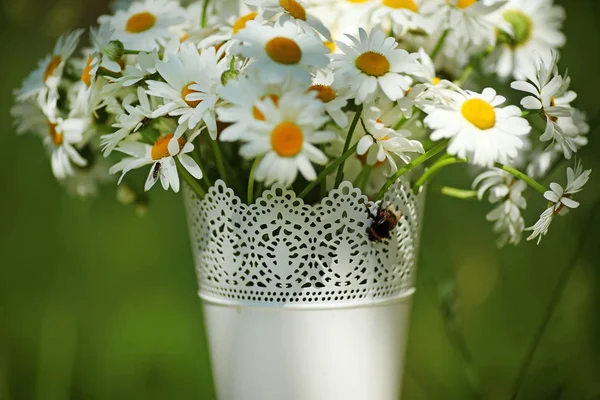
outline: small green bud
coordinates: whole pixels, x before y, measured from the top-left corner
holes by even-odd
[[[225,85],[229,82],[238,78],[239,74],[239,72],[235,70],[226,70],[221,76],[221,81],[223,85]]]
[[[108,43],[103,49],[103,53],[111,60],[115,62],[121,60],[124,54],[124,46],[122,42],[117,40],[115,40]]]

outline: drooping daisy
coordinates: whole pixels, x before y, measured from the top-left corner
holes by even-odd
[[[244,143],[239,152],[245,159],[252,159],[263,156],[256,170],[256,181],[264,181],[267,186],[276,182],[288,186],[294,182],[299,171],[306,180],[315,180],[317,175],[311,162],[321,165],[327,164],[327,157],[316,145],[332,141],[337,135],[333,132],[320,130],[327,120],[324,114],[324,105],[312,94],[301,94],[297,92],[287,92],[280,97],[277,106],[271,98],[267,98],[256,106],[264,116],[264,120],[257,120],[247,123],[247,132],[242,138],[231,135],[226,131],[221,134],[221,140],[226,141],[242,140]]]
[[[168,0],[146,0],[133,2],[127,10],[118,10],[114,16],[101,16],[98,20],[100,24],[110,24],[114,29],[114,39],[122,42],[126,49],[150,52],[161,47],[165,47],[169,41],[178,39],[177,35],[172,28],[185,21],[184,11],[176,1]]]
[[[39,63],[38,68],[27,77],[23,83],[23,87],[16,91],[17,100],[22,101],[37,97],[42,91],[47,92],[49,96],[54,98],[58,96],[58,88],[61,82],[64,69],[67,62],[73,54],[76,49],[84,30],[76,30],[64,34],[58,39],[53,52]]]
[[[101,68],[114,73],[121,73],[121,68],[120,64],[113,60],[105,54],[105,50],[110,50],[112,38],[115,30],[109,25],[102,25],[98,28],[94,27],[90,28],[90,39],[92,48],[88,56],[80,78],[87,88],[85,92],[91,106],[93,99],[93,88],[98,76],[98,73]]]
[[[544,54],[558,49],[566,43],[566,36],[560,31],[565,18],[564,8],[553,4],[553,0],[509,0],[507,4],[495,14],[495,19],[503,19],[512,26],[512,35],[500,31],[499,36],[502,47],[501,54],[496,66],[496,71],[500,77],[512,76],[518,79],[524,79],[528,71],[536,65],[536,54]]]
[[[127,137],[131,134],[137,132],[142,126],[144,121],[151,118],[156,104],[152,104],[143,87],[138,87],[137,92],[137,96],[128,96],[123,102],[123,112],[118,114],[116,123],[111,125],[118,130],[111,134],[103,135],[101,144],[103,148],[104,156],[108,157],[117,146]],[[139,101],[139,105],[135,106],[132,104]]]
[[[132,65],[126,65],[121,77],[111,81],[102,88],[102,97],[110,97],[115,95],[124,88],[128,88],[149,77],[157,72],[156,68],[156,64],[160,59],[157,49],[150,53],[140,52],[136,58],[137,63]]]
[[[313,80],[313,84],[307,89],[316,93],[318,99],[324,103],[326,111],[332,119],[339,127],[344,128],[348,125],[349,122],[347,114],[342,109],[347,105],[350,95],[349,88],[345,85],[340,84],[340,82],[335,82],[335,75],[330,71],[318,71]]]
[[[64,179],[75,174],[74,166],[83,167],[87,166],[87,160],[81,156],[76,147],[82,144],[86,130],[90,127],[91,122],[91,118],[72,117],[65,119],[53,117],[51,116],[48,121],[48,135],[45,140],[45,144],[51,155],[51,164],[53,172],[56,178],[60,180]]]
[[[566,189],[556,183],[550,183],[550,190],[544,194],[545,199],[551,203],[551,206],[543,212],[535,225],[525,230],[534,232],[527,240],[533,240],[537,238],[539,244],[544,236],[548,233],[548,229],[556,215],[563,215],[570,209],[576,209],[581,204],[573,200],[573,196],[581,191],[588,181],[592,170],[583,171],[582,163],[578,163],[574,171],[570,166],[567,170],[567,184]]]
[[[481,94],[456,88],[456,91],[443,90],[443,96],[449,100],[447,105],[439,105],[428,110],[430,114],[425,118],[425,122],[432,130],[431,139],[435,141],[447,138],[451,139],[448,149],[449,154],[468,159],[473,164],[492,167],[495,162],[507,163],[517,157],[519,151],[524,145],[524,139],[532,129],[527,120],[521,117],[521,110],[515,106],[499,107],[506,101],[504,97],[497,95],[495,90],[487,87]]]
[[[330,31],[320,20],[307,11],[307,3],[303,0],[246,0],[246,3],[258,12],[260,18],[264,20],[270,20],[275,19],[280,24],[290,21],[297,24],[300,29],[306,33],[312,33],[316,31],[330,41],[332,40]]]
[[[450,34],[457,41],[460,46],[484,46],[495,45],[496,41],[496,31],[499,30],[506,32],[511,32],[511,27],[508,22],[501,20],[493,20],[490,16],[505,4],[505,0],[446,0],[440,2],[439,8],[439,12],[446,13],[447,28],[451,29]]]
[[[199,54],[197,48],[192,44],[183,44],[180,49],[178,54],[165,61],[158,61],[156,65],[157,70],[166,82],[154,81],[148,81],[148,94],[164,99],[165,104],[155,111],[153,115],[154,118],[165,115],[177,116],[179,125],[174,134],[174,139],[171,144],[175,151],[177,147],[176,140],[180,138],[186,130],[199,130],[201,121],[205,123],[212,137],[216,137],[217,129],[215,114],[215,106],[218,100],[218,91],[221,86],[221,75],[229,67],[226,59],[219,62],[219,58],[214,47],[206,49]]]
[[[487,214],[486,219],[491,222],[494,222],[494,232],[500,235],[497,242],[498,246],[502,247],[508,244],[519,245],[525,226],[525,222],[520,211],[526,209],[527,204],[526,200],[523,196],[523,192],[527,189],[526,183],[516,179],[511,175],[499,169],[495,169],[486,172],[478,176],[473,183],[473,187],[478,189],[478,196],[481,201],[487,193],[491,204],[499,204],[496,208]]]
[[[170,152],[168,148],[169,144],[174,138],[173,134],[162,135],[153,145],[137,142],[123,142],[116,150],[129,156],[113,166],[110,170],[110,174],[121,173],[120,184],[123,178],[129,171],[146,166],[151,164],[152,166],[145,184],[145,191],[150,190],[159,179],[164,190],[169,190],[171,187],[175,193],[179,192],[180,187],[180,183],[175,156],[183,167],[196,179],[202,179],[203,173],[195,161],[188,154],[194,151],[193,141],[199,133],[196,133],[191,135],[188,141],[183,137],[176,140],[178,147],[177,152]]]
[[[546,142],[550,141],[559,145],[563,150],[566,159],[570,159],[573,153],[577,151],[580,146],[577,142],[579,132],[575,132],[576,126],[569,124],[568,119],[572,117],[575,110],[570,104],[577,98],[577,94],[569,89],[571,79],[567,76],[563,77],[558,73],[557,60],[557,53],[553,52],[551,57],[537,57],[537,66],[534,74],[527,74],[528,81],[516,81],[511,84],[512,89],[526,92],[532,95],[524,98],[521,103],[524,108],[531,110],[539,111],[546,119],[546,129],[540,139]]]
[[[399,158],[405,163],[409,163],[411,160],[409,153],[418,154],[425,153],[422,144],[418,141],[408,139],[412,132],[405,130],[395,130],[392,126],[397,123],[399,117],[401,112],[394,110],[398,108],[392,103],[383,109],[373,106],[364,109],[362,117],[367,134],[361,138],[358,144],[357,153],[360,157],[366,155],[366,160],[369,165],[373,165],[387,161],[389,162],[391,173],[395,173],[398,170],[395,157]]]
[[[249,68],[258,72],[263,82],[280,83],[288,77],[294,77],[301,81],[310,82],[312,70],[325,67],[329,64],[329,59],[326,55],[329,51],[315,35],[304,33],[299,33],[296,25],[290,22],[285,23],[281,26],[274,26],[262,25],[256,21],[249,21],[246,25],[235,37],[242,44],[236,48],[236,52],[254,60]]]
[[[336,75],[336,80],[349,82],[351,93],[357,105],[373,100],[381,94],[393,101],[403,98],[410,87],[411,81],[404,74],[418,73],[420,67],[417,62],[418,54],[410,54],[405,50],[399,48],[394,38],[386,37],[382,30],[376,29],[369,34],[361,28],[359,34],[360,39],[349,36],[353,43],[352,47],[341,42],[337,43],[344,53],[331,55],[333,61],[331,65]]]

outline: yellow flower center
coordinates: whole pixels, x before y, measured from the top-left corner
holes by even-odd
[[[346,0],[346,1],[351,3],[358,4],[369,2],[371,0]]]
[[[151,152],[151,156],[153,160],[159,160],[163,158],[171,156],[168,150],[168,144],[174,136],[173,134],[168,134],[161,137],[156,141],[152,147]],[[186,142],[183,137],[178,139],[179,147],[180,149],[184,146]]]
[[[302,51],[298,44],[294,40],[283,37],[276,37],[267,42],[265,48],[266,52],[272,60],[278,63],[286,65],[294,65],[300,63],[302,56]]]
[[[478,128],[482,130],[492,129],[496,123],[496,113],[493,107],[487,102],[481,99],[476,98],[468,100],[463,104],[461,112],[465,119],[466,119]]]
[[[329,86],[325,85],[312,85],[309,89],[309,91],[313,91],[317,93],[317,98],[323,102],[324,103],[328,103],[336,99],[337,95],[335,91]]]
[[[198,91],[189,88],[196,83],[192,82],[187,85],[186,85],[182,91],[181,96],[182,94],[182,98],[190,107],[195,108],[203,101],[199,100],[195,101],[188,100],[185,98],[189,95],[194,93],[198,93]]]
[[[299,126],[291,122],[283,122],[274,128],[271,135],[271,144],[273,149],[279,156],[286,157],[294,157],[302,150],[303,142],[303,132]]]
[[[386,74],[390,71],[390,64],[387,58],[381,54],[371,51],[369,51],[362,54],[356,59],[355,63],[356,67],[369,76],[380,77]]]
[[[91,64],[93,60],[94,59],[90,56],[89,56],[85,67],[81,76],[81,80],[89,87],[91,86],[91,82],[92,78],[91,73]]]
[[[407,9],[414,12],[418,12],[418,7],[414,0],[383,0],[383,5],[384,5],[391,8],[398,9]]]
[[[62,60],[60,56],[54,56],[50,61],[45,71],[43,81],[44,79],[44,83],[53,75],[55,71],[58,67],[61,64]]]
[[[463,9],[467,8],[471,6],[478,1],[476,0],[458,0],[456,4],[457,7]]]
[[[245,28],[248,21],[254,20],[256,18],[257,14],[256,12],[252,12],[250,13],[245,15],[241,17],[234,23],[233,28],[233,33],[236,34],[241,30]]]
[[[191,37],[189,33],[187,32],[183,32],[179,37],[179,39],[180,43],[184,43],[186,41]]]
[[[322,43],[329,51],[331,53],[335,52],[335,51],[337,47],[335,43],[336,42],[330,41],[326,41]]]
[[[265,117],[263,113],[255,106],[253,108],[253,115],[256,120],[264,121]],[[272,95],[266,95],[261,98],[261,101],[263,101],[268,97],[272,100],[276,107],[277,106],[279,105],[279,96],[274,94],[270,94]]]
[[[152,14],[148,12],[143,12],[132,15],[127,22],[125,30],[130,33],[140,33],[146,31],[150,29],[155,25],[156,21],[156,17]]]
[[[63,134],[58,132],[57,131],[57,124],[52,123],[48,122],[49,135],[54,144],[58,146],[62,145],[63,141]]]
[[[306,11],[302,5],[295,0],[280,0],[279,2],[282,8],[289,12],[294,18],[302,20],[306,20]]]
[[[432,78],[432,82],[434,86],[437,86],[441,81],[441,79],[437,77],[433,77],[435,78]]]

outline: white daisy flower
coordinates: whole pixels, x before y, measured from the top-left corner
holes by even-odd
[[[500,31],[501,53],[496,65],[496,71],[500,77],[513,76],[517,79],[524,79],[526,75],[536,64],[535,54],[545,54],[564,46],[567,37],[560,31],[565,18],[564,8],[553,4],[553,0],[509,0],[507,4],[495,14],[494,18],[506,21],[512,26],[512,35]]]
[[[579,207],[580,203],[573,200],[573,196],[581,191],[589,179],[592,170],[583,171],[583,166],[579,162],[574,171],[570,166],[567,170],[567,185],[565,189],[557,183],[550,183],[550,190],[546,192],[543,197],[552,204],[541,214],[540,218],[534,226],[525,229],[534,233],[527,240],[533,240],[537,238],[539,244],[544,236],[548,233],[549,228],[553,220],[556,215],[564,215],[570,209],[575,209]]]
[[[160,59],[157,49],[152,52],[150,53],[141,52],[137,55],[135,64],[126,65],[121,77],[116,79],[109,78],[109,82],[102,87],[101,92],[101,97],[105,98],[104,106],[108,99],[118,96],[120,92],[157,73],[156,64]]]
[[[198,42],[198,48],[204,48],[221,45],[224,43],[229,43],[233,37],[246,27],[247,22],[257,19],[258,13],[254,11],[250,11],[239,17],[231,17],[215,25],[208,35]]]
[[[516,81],[511,84],[512,89],[533,94],[524,98],[521,103],[525,109],[539,111],[546,119],[546,128],[539,140],[556,143],[562,148],[565,158],[570,159],[572,155],[581,146],[577,126],[570,120],[573,116],[575,109],[569,104],[577,98],[577,93],[569,90],[570,82],[569,76],[562,77],[558,72],[557,61],[557,53],[553,52],[551,57],[537,57],[537,66],[534,74],[527,74],[528,81]]]
[[[44,138],[48,135],[48,118],[40,108],[37,102],[31,100],[23,102],[18,102],[11,108],[10,113],[15,125],[15,132],[20,135],[27,134],[32,134]]]
[[[432,130],[431,139],[435,141],[447,138],[451,139],[448,149],[449,154],[468,159],[473,164],[484,166],[492,166],[496,162],[507,163],[518,156],[518,150],[524,146],[524,139],[532,129],[527,120],[521,117],[521,110],[515,106],[499,107],[506,101],[504,97],[497,95],[495,90],[487,87],[481,94],[456,88],[457,91],[443,90],[443,95],[449,100],[447,105],[439,105],[428,110],[430,114],[425,118],[425,122]]]
[[[58,88],[61,82],[64,69],[67,62],[73,54],[76,49],[84,30],[76,30],[64,34],[58,39],[53,52],[39,63],[38,68],[27,77],[23,83],[23,87],[16,91],[17,100],[22,101],[34,98],[42,93],[43,97],[47,92],[51,98],[58,97]]]
[[[407,130],[396,130],[390,127],[396,124],[401,114],[397,106],[391,103],[385,107],[380,108],[373,106],[367,108],[363,110],[362,117],[367,134],[360,139],[357,149],[357,153],[360,157],[366,155],[366,161],[369,165],[373,165],[387,161],[389,162],[391,173],[395,173],[398,169],[394,156],[399,158],[405,163],[411,162],[411,157],[408,153],[416,153],[421,154],[425,152],[422,145],[419,141],[407,139],[412,133]]]
[[[70,117],[66,119],[50,117],[48,121],[48,127],[49,133],[44,143],[51,154],[51,164],[54,175],[57,179],[62,180],[75,174],[74,165],[78,167],[85,167],[87,163],[86,159],[81,156],[76,148],[81,144],[84,138],[84,134],[90,126],[91,122],[90,118]]]
[[[299,171],[306,180],[313,181],[317,176],[311,162],[324,166],[328,161],[326,156],[316,145],[322,144],[332,141],[337,135],[333,132],[319,130],[324,126],[328,119],[323,115],[325,110],[323,103],[315,98],[314,94],[306,94],[302,92],[286,92],[280,98],[277,105],[269,97],[256,106],[264,116],[264,120],[256,120],[247,124],[248,130],[243,137],[236,136],[225,130],[219,138],[224,141],[234,141],[241,140],[245,142],[240,149],[240,154],[247,159],[253,159],[260,156],[264,156],[256,169],[256,181],[265,181],[266,186],[277,182],[289,187],[294,182]]]
[[[127,10],[118,10],[114,16],[101,16],[98,20],[100,24],[110,24],[114,29],[114,39],[122,42],[126,49],[150,52],[166,46],[169,41],[178,39],[177,34],[171,29],[185,21],[184,11],[177,2],[170,0],[146,0],[133,2]]]
[[[482,46],[495,45],[496,41],[496,31],[499,30],[507,32],[511,32],[511,27],[509,23],[505,21],[494,21],[489,17],[507,2],[503,0],[447,0],[439,2],[439,13],[445,13],[446,17],[446,28],[451,29],[450,36],[456,39],[460,46]]]
[[[123,142],[116,150],[121,152],[129,156],[113,166],[110,170],[110,174],[115,174],[121,172],[120,184],[123,178],[129,171],[146,166],[151,164],[152,166],[145,184],[145,191],[150,190],[159,179],[164,190],[169,190],[171,187],[175,193],[179,192],[180,187],[180,183],[175,156],[185,169],[196,179],[202,179],[203,174],[200,168],[191,156],[187,155],[194,151],[193,141],[197,137],[198,133],[191,135],[188,141],[182,137],[177,140],[178,148],[176,152],[170,152],[168,148],[170,142],[174,139],[174,134],[168,134],[161,137],[152,145],[138,142]]]
[[[358,35],[359,27],[370,31],[374,26],[370,17],[373,11],[374,2],[370,0],[310,0],[311,5],[310,9],[313,14],[318,16],[331,31],[333,39],[343,40],[346,34]]]
[[[171,144],[174,152],[177,148],[177,140],[188,130],[199,130],[201,121],[205,123],[212,137],[216,139],[217,129],[215,111],[215,107],[218,100],[218,91],[221,86],[221,75],[228,67],[228,60],[223,58],[220,62],[214,46],[199,53],[197,49],[193,44],[183,44],[177,55],[171,57],[166,61],[158,61],[156,65],[157,70],[166,82],[154,81],[147,81],[149,87],[147,94],[164,99],[164,104],[153,113],[154,118],[165,115],[177,116],[179,125],[174,134],[174,139]]]
[[[373,4],[373,11],[369,18],[374,24],[379,26],[385,31],[392,31],[396,37],[404,36],[409,31],[423,31],[429,34],[433,33],[439,26],[438,21],[433,17],[439,5],[429,0],[377,0],[370,3]]]
[[[511,175],[499,169],[494,169],[481,174],[475,180],[472,187],[478,189],[478,196],[481,201],[487,193],[491,204],[499,204],[496,208],[487,214],[486,219],[491,222],[494,222],[494,232],[500,235],[497,243],[500,248],[508,244],[519,245],[525,226],[525,222],[520,211],[526,209],[527,204],[526,200],[523,196],[523,192],[527,189],[527,184],[523,181],[517,180]]]
[[[262,81],[270,83],[280,83],[288,77],[294,77],[299,80],[310,82],[312,70],[325,67],[329,64],[329,59],[326,55],[329,51],[315,35],[297,32],[298,28],[295,24],[289,22],[279,26],[272,26],[262,25],[255,21],[248,21],[245,27],[234,38],[242,42],[236,49],[237,53],[254,60],[249,68],[256,70]]]
[[[246,4],[258,12],[260,19],[268,21],[274,19],[280,24],[290,21],[296,23],[301,30],[306,33],[312,33],[316,31],[330,41],[332,40],[330,31],[319,19],[307,12],[307,3],[303,0],[246,0]]]
[[[222,122],[232,124],[223,131],[233,140],[239,140],[244,136],[248,129],[247,124],[255,120],[265,121],[265,117],[258,107],[259,103],[269,97],[277,107],[280,98],[285,92],[293,91],[301,93],[309,89],[307,85],[300,85],[292,79],[287,79],[283,82],[279,84],[271,84],[262,82],[258,73],[251,73],[234,80],[230,81],[220,89],[219,96],[225,102],[217,110],[218,119]]]
[[[313,91],[317,94],[317,98],[323,102],[327,113],[339,127],[344,128],[348,125],[349,121],[347,114],[342,110],[347,104],[350,97],[350,93],[349,89],[346,85],[342,85],[338,82],[335,82],[335,75],[330,71],[318,71],[313,79],[313,84],[310,86],[309,91]]]
[[[398,48],[398,44],[394,38],[388,37],[379,29],[374,29],[369,36],[366,31],[361,28],[359,32],[360,40],[348,35],[354,46],[349,46],[341,42],[336,42],[345,54],[335,54],[331,56],[333,60],[331,65],[336,75],[336,80],[349,83],[352,95],[355,99],[356,104],[372,101],[381,94],[393,101],[403,98],[410,87],[411,80],[403,74],[417,73],[421,67],[417,64],[418,54],[410,54],[405,50]]]
[[[99,102],[97,99],[100,89],[96,84],[99,70],[102,68],[114,73],[121,73],[121,66],[104,54],[104,50],[112,40],[114,32],[113,28],[109,25],[102,25],[98,28],[90,27],[90,37],[92,48],[88,55],[80,78],[84,85],[81,90],[79,102],[84,107],[80,110],[86,114],[95,111],[95,107]]]
[[[103,135],[101,143],[105,157],[108,157],[119,144],[131,134],[137,132],[142,126],[144,121],[151,118],[156,105],[152,103],[143,87],[138,87],[137,92],[137,96],[128,96],[123,102],[123,112],[117,116],[117,122],[111,126],[118,129],[113,134]],[[140,103],[136,107],[132,103]]]

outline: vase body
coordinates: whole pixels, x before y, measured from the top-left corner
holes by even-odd
[[[186,191],[186,206],[205,319],[217,396],[221,400],[399,400],[410,314],[424,194],[415,195],[400,181],[386,195],[383,204],[397,213],[400,221],[387,240],[369,241],[368,229],[372,221],[367,208],[373,213],[379,208],[348,183],[344,183],[316,206],[306,205],[291,192],[277,186],[268,191],[251,206],[244,204],[219,180],[202,201]]]

